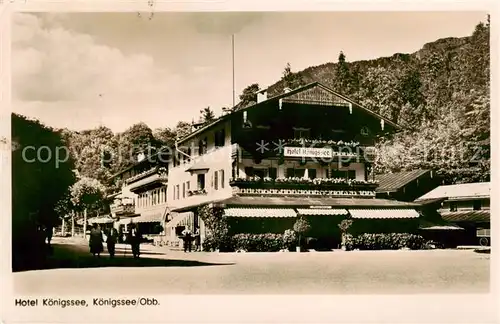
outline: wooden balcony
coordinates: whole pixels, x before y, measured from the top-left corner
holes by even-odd
[[[356,197],[375,198],[375,188],[379,185],[372,181],[367,181],[340,179],[313,179],[291,178],[283,178],[281,179],[233,179],[229,182],[233,189],[233,194],[241,195],[274,196],[307,196],[316,197],[320,196],[331,197]]]
[[[253,158],[257,157],[261,158],[280,159],[292,160],[295,159],[314,159],[324,161],[340,161],[354,160],[357,162],[362,162],[373,161],[376,155],[374,147],[368,146],[361,146],[359,143],[351,141],[346,142],[342,141],[338,141],[290,139],[291,140],[282,140],[264,141],[261,143],[239,144],[233,144],[232,151],[232,157],[249,158]],[[304,151],[304,156],[296,152],[290,156],[290,149],[296,149]],[[315,156],[314,153],[315,149],[321,150],[323,154]],[[330,149],[330,153],[325,151]]]

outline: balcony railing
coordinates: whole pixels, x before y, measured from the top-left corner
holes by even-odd
[[[138,181],[153,174],[158,173],[164,175],[166,175],[167,172],[165,167],[159,167],[157,166],[142,172],[126,180],[126,184],[130,184],[134,182]]]
[[[197,190],[189,191],[187,193],[188,197],[193,196],[207,195],[207,194],[206,190],[202,189],[201,190]]]
[[[249,179],[231,179],[230,184],[233,188],[233,194],[248,195],[296,195],[317,196],[362,197],[375,197],[375,188],[379,185],[375,182],[370,180],[366,181],[362,180],[331,178],[303,179],[305,178],[280,178],[276,179],[266,178],[263,179],[255,178]]]

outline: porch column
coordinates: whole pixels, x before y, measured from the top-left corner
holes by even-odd
[[[61,234],[64,238],[66,232],[65,229],[66,225],[65,220],[65,218],[62,218],[62,225]]]
[[[71,237],[74,237],[75,233],[75,213],[76,212],[72,211],[71,216]]]

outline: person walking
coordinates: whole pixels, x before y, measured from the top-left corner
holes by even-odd
[[[140,254],[141,235],[136,225],[137,224],[132,223],[130,226],[131,228],[129,234],[129,243],[131,244],[132,252],[134,258],[139,258]]]
[[[89,241],[90,252],[92,253],[95,258],[96,254],[99,258],[101,253],[103,252],[103,237],[102,232],[97,224],[93,224],[93,228],[91,229]]]
[[[184,244],[184,252],[191,252],[192,244],[192,234],[191,230],[187,227],[182,232]]]
[[[199,227],[196,227],[195,234],[195,251],[201,251],[201,240]]]
[[[107,245],[107,249],[111,259],[112,258],[113,258],[115,254],[115,246],[117,242],[118,238],[118,232],[116,228],[112,227],[111,228],[108,233],[106,241]]]

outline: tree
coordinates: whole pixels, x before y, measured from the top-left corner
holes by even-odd
[[[302,235],[309,231],[311,227],[308,221],[303,217],[299,217],[296,222],[295,222],[293,227],[294,231],[298,234],[298,244],[300,247],[301,243],[301,239]]]
[[[175,128],[175,132],[177,136],[177,138],[182,138],[188,135],[192,132],[192,124],[187,122],[181,121],[179,121]]]
[[[212,122],[216,119],[214,112],[212,111],[210,107],[203,108],[205,109],[200,110],[201,116],[201,122],[204,124],[208,124]]]
[[[290,63],[287,63],[284,70],[282,80],[285,88],[295,89],[300,87],[304,85],[304,82],[301,74],[292,72]]]
[[[99,182],[98,180],[86,177],[83,177],[70,188],[71,201],[76,210],[83,211],[85,216],[87,216],[87,212],[99,214],[97,213],[105,207],[106,195],[106,187]],[[86,230],[86,218],[84,221],[84,233]]]
[[[352,225],[353,221],[349,219],[343,219],[339,225],[338,225],[341,232],[342,238],[342,247],[345,248],[346,234],[347,234],[349,229]]]
[[[164,128],[160,128],[156,129],[153,135],[154,135],[155,139],[163,145],[163,146],[172,147],[174,146],[175,142],[177,136],[176,129],[171,129],[170,127],[166,127]]]
[[[51,227],[59,223],[59,216],[54,212],[57,202],[64,196],[68,189],[75,182],[75,176],[73,172],[74,162],[71,156],[66,155],[64,148],[68,146],[63,138],[62,133],[44,125],[38,121],[13,113],[11,117],[13,149],[12,154],[12,257],[14,271],[26,268],[35,268],[40,267],[41,258],[44,254],[44,241],[38,230],[40,226]]]
[[[345,94],[349,94],[351,91],[351,76],[350,72],[349,67],[346,61],[346,58],[342,50],[339,54],[335,77],[336,77],[338,86],[339,86],[338,91]]]
[[[229,249],[230,237],[229,232],[230,228],[227,221],[227,218],[225,217],[223,209],[218,207],[212,207],[205,205],[198,208],[198,214],[200,218],[204,223],[206,230],[206,234],[204,244],[204,249],[209,250],[213,249],[217,249],[222,250]]]
[[[245,107],[253,103],[257,103],[257,93],[260,89],[259,83],[255,83],[250,85],[243,89],[242,93],[239,97],[242,106]]]

